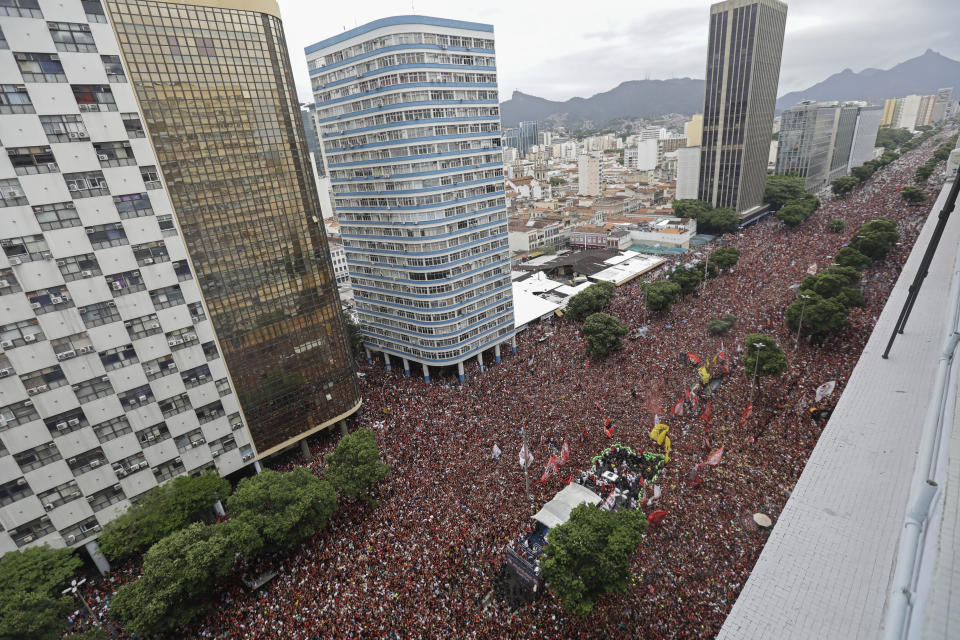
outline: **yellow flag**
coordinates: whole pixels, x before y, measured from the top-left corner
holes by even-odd
[[[711,377],[706,368],[707,367],[700,367],[697,372],[700,374],[703,384],[707,384],[710,380]]]

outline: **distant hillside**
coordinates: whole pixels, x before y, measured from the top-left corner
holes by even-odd
[[[504,127],[514,127],[521,121],[535,120],[570,126],[578,126],[588,122],[598,125],[620,118],[640,118],[653,119],[669,113],[677,113],[689,115],[702,111],[704,92],[704,80],[680,78],[678,79],[630,81],[622,83],[610,91],[599,93],[589,98],[578,97],[562,102],[549,100],[515,91],[512,98],[501,104],[501,116]]]
[[[924,54],[901,63],[888,70],[868,68],[856,74],[848,68],[807,89],[786,94],[777,100],[777,111],[793,106],[803,100],[827,101],[832,100],[864,100],[881,105],[885,99],[913,94],[927,95],[935,93],[938,88],[954,87],[954,101],[960,93],[960,63],[928,49]]]

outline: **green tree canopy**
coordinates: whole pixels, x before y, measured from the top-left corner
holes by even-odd
[[[105,556],[114,561],[121,560],[134,552],[152,545],[169,534],[194,522],[212,520],[214,501],[227,499],[231,490],[230,483],[211,469],[196,477],[179,476],[160,486],[150,489],[138,503],[106,525],[98,541],[100,547]]]
[[[631,559],[641,540],[647,524],[644,514],[638,510],[623,509],[615,513],[599,509],[592,505],[581,504],[572,510],[569,521],[551,530],[541,565],[542,574],[551,591],[559,597],[567,611],[582,617],[589,615],[597,598],[607,593],[623,592],[629,584]]]
[[[745,371],[752,377],[755,370],[758,377],[778,377],[787,369],[788,365],[784,352],[773,337],[761,334],[748,334],[744,339],[745,349],[743,360]],[[762,347],[757,347],[756,344],[762,344]]]
[[[328,466],[324,472],[324,478],[329,481],[338,494],[354,499],[367,495],[370,489],[385,478],[391,467],[381,461],[381,457],[373,431],[368,428],[361,428],[347,435],[342,436],[332,454],[327,458]]]
[[[70,599],[61,595],[61,590],[68,584],[82,563],[71,548],[56,549],[43,545],[5,553],[0,560],[0,640],[55,640],[65,628],[65,616],[71,605]]]
[[[833,219],[828,222],[828,229],[833,232],[838,233],[844,230],[845,226],[845,221],[838,219]]]
[[[680,265],[669,275],[669,281],[676,283],[680,286],[681,293],[685,295],[693,292],[702,280],[701,274],[692,268]]]
[[[704,233],[712,233],[721,234],[736,231],[739,226],[740,219],[737,213],[730,209],[715,209],[711,204],[696,200],[674,200],[673,205],[675,216],[695,219],[698,224],[698,231]]]
[[[851,192],[860,182],[855,176],[843,176],[834,180],[831,184],[831,188],[833,193],[838,196],[842,196]]]
[[[342,319],[345,335],[351,353],[355,356],[359,356],[362,350],[363,342],[363,337],[359,326],[347,312],[342,312]]]
[[[657,281],[645,284],[643,288],[646,306],[650,310],[656,312],[666,310],[680,298],[682,294],[680,285],[675,282],[667,281]]]
[[[883,147],[889,150],[895,149],[911,139],[912,135],[910,132],[904,129],[896,129],[888,127],[884,127],[878,131],[875,145]]]
[[[709,263],[720,269],[728,269],[734,266],[738,261],[741,253],[736,248],[728,247],[722,247],[712,252],[709,257]]]
[[[554,186],[565,184],[567,181],[563,178],[559,176],[553,176],[549,178],[549,183]]]
[[[803,197],[805,193],[805,180],[801,177],[781,175],[774,175],[767,178],[764,198],[765,202],[769,203],[774,210],[778,210],[788,202]]]
[[[853,248],[873,260],[883,260],[899,239],[899,234],[896,230],[896,224],[890,220],[882,219],[875,219],[863,224],[849,243],[849,247]]]
[[[736,321],[736,316],[728,313],[718,318],[713,318],[708,321],[707,329],[713,335],[724,335],[732,326]]]
[[[565,315],[572,319],[580,319],[604,309],[614,297],[616,289],[612,283],[606,282],[599,282],[591,285],[571,298],[565,310]]]
[[[870,258],[854,248],[848,246],[840,249],[834,257],[834,261],[837,265],[844,266],[848,266],[858,270],[861,270],[871,263]]]
[[[803,326],[801,333],[805,335],[825,335],[839,330],[847,326],[848,307],[841,298],[825,298],[814,292],[808,291],[802,294],[810,297],[805,300],[799,297],[787,307],[785,317],[787,327],[792,331],[798,331],[800,318],[802,313]]]
[[[286,473],[268,470],[240,481],[234,494],[228,499],[227,506],[233,519],[248,523],[262,536],[265,550],[274,551],[288,549],[313,535],[315,531],[325,526],[329,518],[336,512],[337,504],[336,492],[328,481],[318,479],[308,468],[300,467]]]
[[[797,226],[809,217],[808,209],[800,203],[789,203],[778,210],[775,214],[776,217],[784,222],[788,227],[793,228]]]
[[[584,322],[582,329],[587,341],[587,353],[592,357],[602,357],[612,350],[616,350],[622,348],[622,338],[628,333],[628,328],[615,317],[602,312],[590,315]]]
[[[876,165],[869,163],[865,163],[865,164],[852,169],[851,176],[855,178],[860,182],[864,182],[872,176],[876,169]]]
[[[922,202],[927,199],[927,195],[921,188],[910,185],[911,186],[906,186],[901,189],[901,197],[910,204],[914,204]]]

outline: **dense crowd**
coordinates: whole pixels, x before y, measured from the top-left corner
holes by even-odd
[[[648,329],[602,361],[588,358],[578,323],[559,319],[531,327],[517,337],[518,351],[498,364],[470,362],[466,384],[454,384],[455,376],[430,382],[361,362],[363,407],[351,426],[372,425],[391,473],[376,491],[377,507],[345,500],[329,527],[293,554],[262,559],[247,575],[274,569],[279,574],[256,592],[244,587],[241,571],[221,586],[207,615],[185,630],[184,637],[274,640],[328,638],[693,638],[714,637],[748,576],[768,534],[753,524],[752,515],[761,511],[776,520],[824,426],[808,416],[817,385],[835,379],[839,397],[931,206],[905,207],[898,192],[937,144],[932,140],[881,171],[848,197],[831,199],[809,220],[791,232],[772,216],[715,244],[740,249],[740,262],[661,315],[645,311],[640,282],[620,286],[609,310],[634,329]],[[530,513],[552,497],[575,470],[591,467],[591,458],[616,441],[639,451],[660,450],[649,436],[657,415],[670,426],[671,459],[658,478],[663,494],[651,509],[666,510],[666,517],[650,527],[635,559],[635,580],[626,593],[603,597],[587,620],[565,614],[557,600],[548,594],[514,612],[503,602],[486,597],[501,566],[504,546],[528,525]],[[847,329],[818,343],[799,342],[784,325],[784,312],[812,263],[823,269],[859,225],[880,215],[897,221],[902,241],[883,262],[866,268],[862,284],[868,306],[853,309]],[[778,379],[761,379],[752,414],[741,427],[741,417],[751,395],[751,375],[738,366],[711,393],[712,422],[671,415],[670,409],[699,378],[696,369],[676,356],[690,352],[707,360],[723,349],[734,355],[746,333],[773,335],[786,353],[791,368]],[[313,459],[302,460],[299,452],[272,465],[278,469],[306,463],[320,474],[337,437],[329,434],[312,441]],[[86,592],[98,612],[104,612],[112,590],[137,574],[131,567],[97,582]],[[571,447],[566,467],[542,484],[538,481],[545,462],[565,438]],[[534,457],[530,483],[534,504],[528,503],[518,459],[522,428]],[[730,332],[721,338],[706,332],[707,321],[726,312],[738,317]],[[702,471],[695,486],[689,482],[690,471],[722,445],[723,461]],[[846,222],[844,234],[826,230],[832,218]],[[612,437],[604,427],[609,415]],[[505,455],[492,455],[495,444]]]

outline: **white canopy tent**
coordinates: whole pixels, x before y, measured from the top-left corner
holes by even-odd
[[[601,502],[601,497],[583,486],[575,483],[570,483],[539,511],[532,517],[550,529],[565,523],[569,520],[571,511],[580,504],[585,503],[595,505]]]

